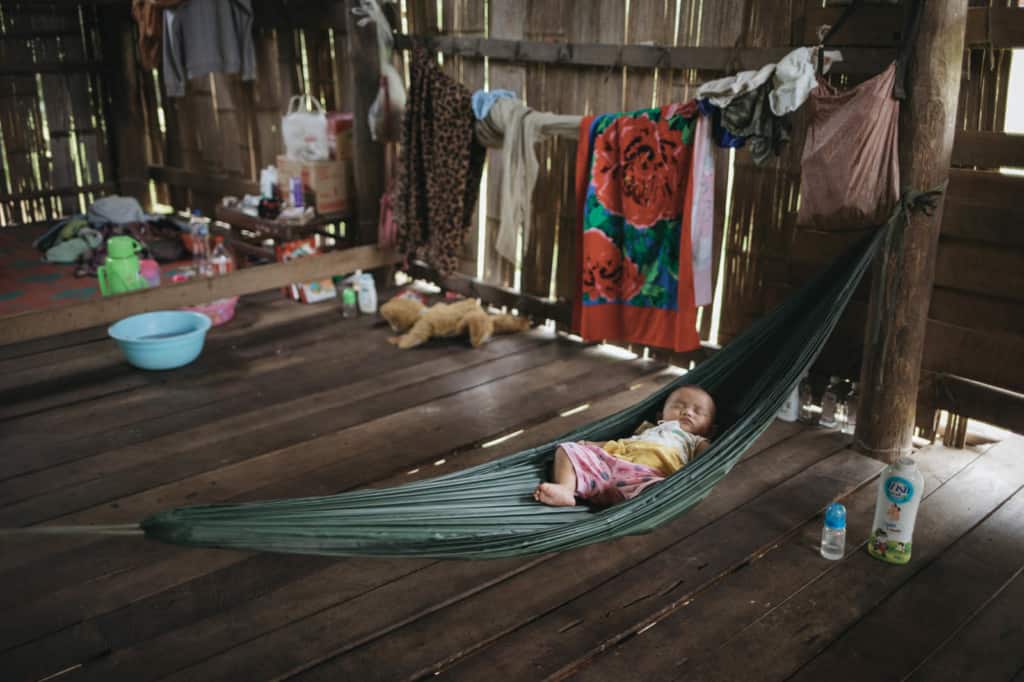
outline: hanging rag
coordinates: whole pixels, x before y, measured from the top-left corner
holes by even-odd
[[[691,216],[685,209],[690,191],[694,131],[699,113],[696,102],[583,118],[576,171],[579,230],[578,280],[581,291],[574,299],[574,327],[585,340],[623,341],[684,351],[693,350],[701,344],[696,331],[691,248]]]
[[[254,81],[256,64],[253,36],[253,13],[251,0],[190,0],[179,7],[164,9],[163,72],[168,97],[181,97],[185,95],[185,85],[189,79],[216,73],[240,73],[242,80]]]
[[[841,92],[823,80],[810,96],[810,119],[802,155],[798,224],[829,230],[858,228],[884,218],[892,209],[899,197],[898,133],[899,101],[890,97],[896,77],[896,64],[892,63],[885,71],[850,89]]]
[[[717,146],[723,148],[738,148],[743,147],[745,143],[745,139],[734,136],[722,126],[721,119],[721,108],[713,104],[707,99],[700,99],[698,102],[698,107],[701,113],[710,120],[712,138]]]
[[[777,63],[772,78],[773,88],[769,96],[769,100],[772,112],[777,116],[782,116],[796,110],[804,104],[811,92],[818,84],[816,69],[818,47],[801,47],[793,50]],[[827,73],[834,62],[842,61],[842,57],[840,51],[830,50],[824,52],[822,72]]]
[[[769,97],[772,85],[766,81],[755,89],[735,97],[722,111],[721,118],[722,126],[732,134],[745,140],[755,164],[762,165],[781,153],[781,149],[789,139],[790,124],[787,118],[778,117],[772,112],[769,102]]]
[[[133,0],[131,10],[133,18],[137,24],[139,61],[144,70],[150,71],[157,68],[161,65],[163,24],[163,9],[177,6],[185,0]]]
[[[696,95],[698,99],[707,99],[716,106],[725,109],[737,96],[756,90],[764,84],[769,82],[776,68],[776,64],[767,64],[757,70],[749,70],[702,84],[698,89]]]
[[[491,108],[497,99],[508,98],[513,99],[517,98],[516,93],[510,90],[500,89],[487,91],[481,89],[473,93],[472,98],[473,111],[478,121],[486,119]]]
[[[705,114],[697,117],[693,146],[693,157],[690,167],[690,173],[685,211],[690,220],[691,258],[695,307],[712,303],[712,276],[715,188],[715,165],[712,121]]]
[[[478,194],[485,152],[474,137],[474,118],[468,89],[445,74],[423,48],[416,48],[411,58],[409,98],[402,130],[402,157],[399,167],[395,207],[398,249],[407,256],[422,258],[444,275],[454,272],[472,220],[472,213]]]
[[[502,164],[500,204],[500,225],[494,248],[501,256],[514,263],[517,257],[517,234],[520,224],[523,229],[523,248],[530,243],[532,208],[532,194],[539,172],[539,164],[534,145],[552,136],[558,136],[574,139],[578,138],[581,116],[565,115],[534,111],[517,99],[500,98],[493,102],[486,119],[477,123],[477,139],[486,141],[492,144],[500,141]]]

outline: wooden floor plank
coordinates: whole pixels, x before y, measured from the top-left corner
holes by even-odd
[[[194,449],[189,441],[170,437],[162,449],[150,443],[135,449],[134,458],[144,460],[139,464],[52,494],[42,495],[0,509],[0,525],[17,526],[47,521],[60,525],[112,523],[141,518],[155,510],[151,499],[164,506],[192,504],[223,499],[244,490],[246,475],[261,471],[264,479],[279,481],[301,475],[304,471],[289,453],[298,452],[314,468],[319,460],[330,461],[347,447],[358,447],[348,440],[334,451],[331,436],[355,425],[365,426],[392,413],[560,359],[571,358],[579,351],[571,344],[563,342],[497,359],[486,355],[454,353],[436,359],[416,375],[404,369],[373,375],[347,386],[324,405],[303,412],[283,411],[284,420],[264,425],[241,419],[247,431],[235,432],[215,426]],[[51,573],[32,569],[28,562],[39,560],[54,551],[65,551],[104,541],[98,536],[76,536],[67,538],[21,539],[21,551],[8,553],[0,559],[4,577],[30,583]],[[27,577],[8,576],[8,571],[29,564]],[[14,547],[17,539],[0,538],[0,543]],[[318,417],[323,434],[312,429]],[[251,468],[245,462],[251,458],[260,464]],[[132,451],[119,456],[132,461]],[[288,463],[283,475],[280,462]],[[235,480],[233,488],[226,481]]]
[[[853,626],[789,679],[798,680],[817,680],[827,673],[830,680],[860,680],[865,670],[880,669],[897,679],[907,675],[975,612],[1020,572],[1024,566],[1024,492],[1018,491],[1015,495]],[[1009,670],[1004,668],[1002,677],[1007,677],[1017,668],[1014,662]],[[999,679],[998,675],[982,675],[974,679]],[[1024,652],[1019,662],[1024,663]],[[919,627],[925,621],[928,627]],[[1023,600],[1015,604],[1024,606]]]
[[[1024,602],[1024,575],[1019,571],[1008,584],[948,641],[943,643],[921,666],[905,679],[909,682],[961,682],[965,680],[1019,680],[1024,674],[1024,621],[1021,617],[1021,606]],[[1020,525],[1014,531],[1019,534]]]
[[[741,676],[751,679],[782,679],[795,672],[878,603],[896,590],[1018,490],[1024,482],[1024,459],[1015,443],[1008,441],[994,447],[922,503],[915,530],[914,555],[906,566],[882,565],[865,552],[853,553],[823,577],[797,593],[708,656],[678,668],[679,674],[693,675],[695,679],[717,680],[734,679]],[[843,610],[821,607],[842,598],[845,606]]]
[[[331,562],[332,566],[315,574],[307,570],[308,558],[256,555],[239,564],[67,629],[5,655],[10,670],[23,671],[26,676],[40,676],[81,663],[85,667],[68,679],[146,679],[157,671],[161,674],[173,672],[336,604],[345,602],[403,575],[436,562],[415,560]],[[478,448],[447,457],[445,471],[460,469],[548,441],[576,427],[629,406],[675,376],[662,371],[642,377],[631,388],[592,403],[588,410],[548,420],[527,430],[521,437],[487,448]],[[426,467],[414,475],[401,474],[380,482],[393,486],[439,472],[438,467]],[[770,429],[767,441],[779,440],[779,432]],[[345,593],[345,585],[358,585],[358,593]],[[280,587],[269,591],[268,573]]]
[[[562,669],[568,671],[583,665],[571,679],[588,680],[626,679],[633,675],[643,679],[671,679],[679,677],[687,660],[699,658],[765,615],[773,608],[839,565],[821,558],[819,553],[822,519],[818,517],[804,525],[798,532],[754,561],[697,594],[683,608],[666,618],[652,619],[635,629],[638,634],[602,651],[595,651],[584,661],[568,661]],[[861,551],[870,532],[877,492],[875,485],[870,484],[842,499],[848,510],[848,531],[847,554]],[[925,495],[931,495],[979,456],[977,452],[941,448],[940,456],[923,455],[918,458],[926,480]]]
[[[273,374],[264,381],[251,378],[245,383],[250,389],[207,405],[152,419],[138,429],[141,441],[123,448],[112,447],[95,456],[82,457],[0,482],[0,525],[17,517],[23,524],[38,523],[44,517],[5,510],[23,500],[32,500],[29,505],[46,507],[49,518],[69,513],[75,503],[81,509],[97,502],[74,502],[74,498],[89,500],[89,486],[109,488],[113,477],[133,471],[147,481],[167,481],[197,473],[188,462],[204,454],[215,456],[219,466],[253,454],[304,440],[311,434],[311,425],[329,424],[332,431],[343,428],[357,413],[348,406],[381,394],[396,394],[391,403],[398,409],[420,399],[416,387],[433,377],[486,365],[513,356],[532,363],[556,356],[544,349],[532,354],[544,340],[538,337],[523,335],[495,345],[508,353],[460,352],[448,346],[429,349],[420,354],[401,354],[395,357],[395,351],[369,346],[362,351],[356,348],[339,363],[309,363],[307,380],[291,369],[283,376]],[[112,487],[107,499],[129,494],[138,488],[117,494]],[[153,466],[163,462],[163,472]]]
[[[560,585],[567,589],[583,589],[585,581],[601,582],[601,575],[608,577],[618,571],[621,566],[631,565],[711,523],[729,511],[784,480],[789,475],[804,468],[809,460],[818,460],[827,455],[821,451],[821,446],[829,440],[818,437],[798,451],[780,446],[761,455],[771,462],[752,476],[728,477],[702,504],[675,523],[656,533],[626,538],[559,555],[552,560],[552,571],[564,574],[568,566],[572,579],[568,581],[541,581],[538,586],[527,591],[555,589]],[[309,632],[318,629],[317,620],[307,619],[294,627],[246,647],[241,658],[252,659],[252,672],[272,663],[259,656],[259,650],[282,651],[289,641],[309,641]],[[346,640],[322,642],[315,652],[307,650],[301,658],[293,656],[288,665],[304,667],[319,656],[326,658],[349,648]],[[197,677],[217,676],[239,660],[238,652],[233,651],[192,670]],[[414,650],[422,651],[424,646],[438,646],[436,654],[440,655],[450,647],[458,645],[447,628],[430,632],[446,632],[442,643],[432,634],[417,642]],[[363,660],[362,651],[376,650],[403,632],[420,631],[419,621],[395,633],[389,631],[387,637],[355,650],[350,655]],[[501,609],[494,608],[479,626],[488,630],[499,625],[498,621],[490,622],[492,618],[505,620]],[[409,667],[409,653],[398,657],[395,668],[390,668],[386,674],[378,668],[382,679],[396,679],[399,662]],[[290,672],[288,667],[274,668],[271,674]],[[460,636],[466,635],[463,625],[458,628]],[[757,469],[740,464],[738,468]],[[280,659],[275,658],[274,665],[281,665]],[[433,622],[428,613],[426,622]]]
[[[624,383],[643,372],[642,363],[612,362],[598,353],[586,351],[577,357],[552,363],[438,400],[377,419],[346,430],[120,500],[114,516],[123,519],[140,518],[159,509],[195,502],[280,497],[326,493],[374,481],[422,462],[428,448],[431,456],[468,444],[524,418],[549,412],[552,405],[564,404],[582,385],[584,394]],[[75,620],[117,608],[227,565],[222,553],[210,552],[211,569],[189,551],[167,561],[141,567],[125,576],[118,574],[106,580],[55,592],[13,612],[10,627],[0,623],[0,646],[10,647],[71,624]],[[475,414],[475,420],[453,424],[448,417],[454,414]],[[95,508],[100,518],[110,520],[110,509]],[[69,614],[66,605],[69,601],[77,603],[77,613]],[[523,395],[536,395],[527,404],[516,398]],[[394,457],[380,457],[381,452],[390,452]],[[593,371],[600,364],[602,372]]]
[[[54,508],[41,496],[0,509],[0,516],[7,525],[25,525],[47,519],[58,524],[100,523],[113,517],[125,518],[118,504],[88,507],[98,499],[113,500],[120,481],[141,475],[146,481],[154,478],[148,469],[153,462],[169,457],[173,478],[156,480],[160,485],[187,476],[189,463],[215,461],[208,469],[281,449],[315,436],[309,424],[318,424],[321,430],[330,433],[343,429],[354,420],[371,420],[426,400],[446,387],[455,391],[473,378],[474,367],[489,367],[498,358],[488,352],[472,353],[439,347],[414,356],[393,350],[393,371],[385,372],[373,362],[347,376],[353,383],[335,390],[321,403],[312,395],[295,406],[286,403],[277,416],[247,413],[238,420],[222,420],[184,438],[176,433],[131,447],[113,459],[112,471],[104,471],[101,465],[111,463],[108,457],[94,466],[103,476],[55,493],[48,498],[61,509],[82,509],[69,515],[53,516]],[[0,571],[52,554],[54,548],[67,549],[98,541],[93,536],[58,540],[34,539],[19,551],[0,554]],[[536,338],[512,337],[495,344],[523,363],[533,364],[547,356],[529,357],[519,352],[537,348]],[[431,378],[463,372],[444,384],[430,382]],[[430,360],[426,367],[413,374],[409,369],[425,358]],[[269,404],[268,412],[274,413],[272,393],[259,402]],[[426,391],[413,391],[409,388],[423,382],[429,382]],[[310,422],[310,416],[325,413],[319,422]],[[504,365],[489,369],[492,373],[508,366],[512,359]],[[15,539],[0,539],[2,544],[17,543]],[[349,404],[355,405],[345,413],[337,412]],[[290,412],[287,408],[301,408],[304,412]],[[564,346],[557,353],[572,353]]]
[[[667,614],[680,607],[705,584],[747,562],[817,514],[832,497],[845,494],[873,479],[881,465],[847,449],[811,466],[776,487],[679,542],[631,566],[619,562],[595,584],[574,564],[599,565],[606,560],[600,547],[585,557],[567,555],[562,562],[554,561],[476,599],[412,625],[400,636],[392,636],[324,665],[300,679],[321,680],[358,677],[374,667],[373,660],[385,661],[390,678],[399,680],[440,670],[456,679],[479,679],[488,668],[497,679],[539,679],[558,672],[568,660],[578,659],[586,652],[605,645],[655,613]],[[446,632],[443,644],[430,641],[430,632]],[[486,649],[470,660],[458,660],[487,645]]]
[[[162,372],[149,372],[128,366],[116,351],[109,365],[66,375],[54,380],[19,386],[12,391],[19,398],[0,409],[0,416],[6,418],[0,444],[5,448],[32,448],[40,434],[50,438],[57,438],[74,452],[78,439],[85,435],[145,421],[151,417],[215,402],[245,389],[245,381],[264,372],[290,367],[317,358],[329,360],[341,343],[358,351],[369,345],[384,345],[387,330],[370,317],[341,322],[336,315],[326,313],[316,317],[280,324],[253,332],[243,338],[234,333],[211,339],[198,359],[186,367]],[[195,393],[190,403],[183,400],[186,389]],[[301,373],[296,372],[295,381],[302,381]],[[103,393],[102,401],[92,396]]]

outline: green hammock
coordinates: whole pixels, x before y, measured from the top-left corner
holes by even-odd
[[[627,535],[648,532],[681,514],[705,497],[731,469],[749,445],[769,426],[783,401],[816,358],[884,238],[905,214],[901,207],[885,227],[870,232],[805,287],[702,364],[630,408],[587,425],[546,444],[450,475],[385,489],[352,491],[330,496],[181,508],[152,515],[140,524],[148,538],[185,545],[278,552],[346,556],[410,556],[444,558],[498,558],[560,551]],[[603,510],[580,507],[548,507],[532,500],[533,489],[544,480],[557,443],[573,440],[601,441],[628,435],[643,419],[654,419],[668,393],[685,384],[697,384],[716,396],[721,431],[703,457],[633,499]]]

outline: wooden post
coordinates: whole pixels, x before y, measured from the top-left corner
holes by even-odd
[[[881,254],[874,273],[871,298],[874,303],[882,294],[882,271],[900,268],[900,284],[890,309],[872,304],[861,374],[862,393],[855,439],[858,450],[887,462],[910,450],[927,319],[934,278],[935,263],[941,220],[942,196],[932,216],[913,212],[901,245]],[[944,0],[922,3],[919,34],[908,63],[907,98],[902,104],[899,129],[901,186],[921,191],[934,188],[948,180],[963,56],[967,0]],[[870,335],[876,324],[880,330],[876,342]]]
[[[347,83],[354,115],[354,127],[352,140],[355,201],[354,235],[356,244],[376,244],[379,215],[379,203],[385,187],[383,145],[373,141],[370,135],[367,117],[369,109],[377,94],[380,72],[375,24],[369,23],[362,27],[357,25],[358,18],[352,14],[351,9],[360,5],[358,0],[350,0],[339,4],[340,11],[345,12],[344,23],[348,58]]]
[[[99,27],[103,49],[103,71],[106,94],[105,110],[112,150],[111,157],[114,163],[114,174],[121,194],[134,197],[144,204],[148,204],[148,164],[146,156],[148,130],[145,124],[135,52],[136,48],[129,9],[130,5],[127,3],[118,7],[101,7]]]

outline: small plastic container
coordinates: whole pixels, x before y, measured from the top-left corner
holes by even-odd
[[[843,504],[834,502],[828,506],[825,513],[820,552],[823,559],[836,560],[842,559],[845,553],[846,525],[846,510]]]

